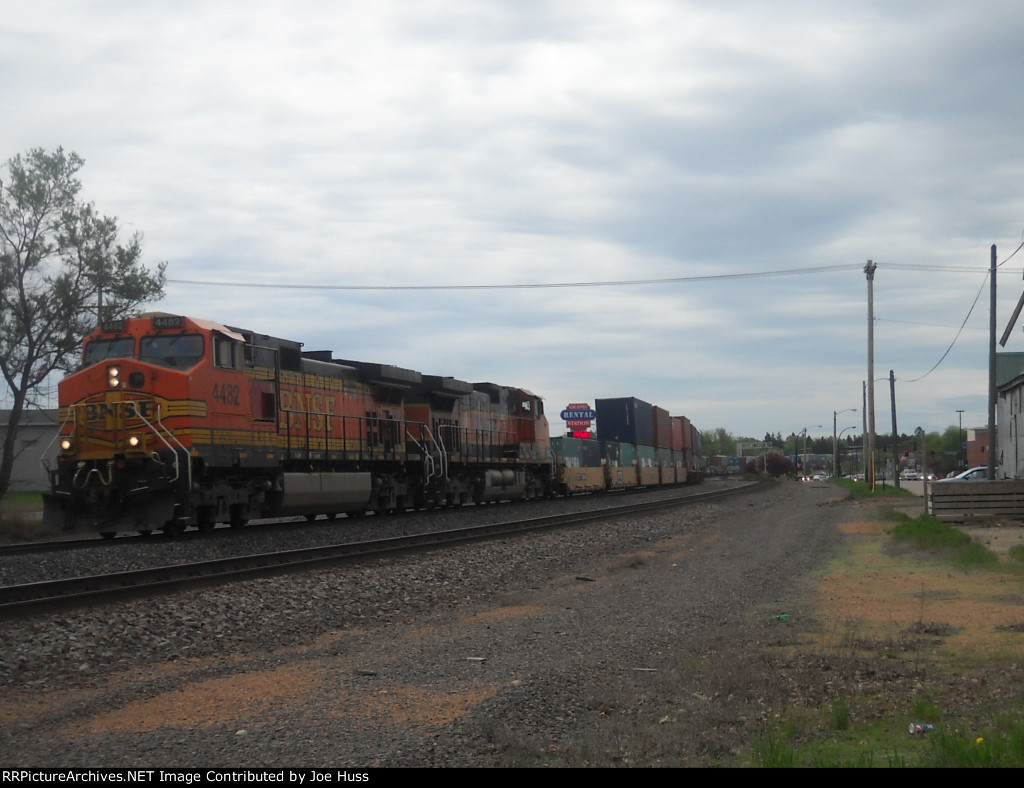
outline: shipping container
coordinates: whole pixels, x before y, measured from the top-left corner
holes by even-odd
[[[657,462],[656,450],[653,446],[640,445],[636,445],[638,473],[638,481],[641,486],[657,486],[660,482],[660,469]]]
[[[670,449],[681,452],[685,448],[684,430],[687,426],[688,422],[684,417],[676,416],[672,416],[670,425],[671,431],[671,442]]]
[[[672,453],[673,464],[676,469],[676,479],[677,483],[685,483],[690,481],[684,451],[682,450],[673,450]]]
[[[550,444],[555,463],[555,476],[554,485],[557,492],[568,494],[601,491],[606,489],[605,473],[601,456],[601,445],[597,440],[566,437],[556,437],[551,439]]]
[[[672,457],[672,450],[669,448],[656,448],[656,464],[659,470],[660,483],[663,485],[676,484],[676,472]]]
[[[602,463],[602,456],[601,443],[593,439],[585,439],[570,437],[556,437],[551,439],[551,449],[556,461],[560,463],[574,467],[600,467]]]
[[[657,406],[652,406],[652,420],[653,438],[652,445],[657,448],[672,449],[672,433],[671,418],[668,411]]]
[[[597,416],[597,436],[599,440],[653,446],[654,442],[653,405],[633,397],[626,398],[598,399],[594,403]]]
[[[605,463],[605,477],[609,489],[616,489],[636,487],[638,483],[634,447],[630,444],[607,441],[601,443],[602,453]]]

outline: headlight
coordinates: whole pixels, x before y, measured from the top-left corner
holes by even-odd
[[[108,387],[114,389],[120,387],[121,382],[120,379],[120,368],[116,366],[108,367]]]
[[[62,451],[70,451],[73,445],[72,439],[68,438],[63,438],[60,442],[60,447]]]
[[[134,448],[138,447],[141,443],[140,437],[136,435],[133,435],[128,438],[128,443],[130,447]]]

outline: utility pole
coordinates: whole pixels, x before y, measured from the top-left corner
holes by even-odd
[[[868,435],[867,424],[868,415],[867,406],[867,387],[866,382],[862,382],[862,444],[861,448],[862,460],[862,468],[865,482],[867,479],[867,433]]]
[[[989,450],[987,479],[995,480],[996,434],[996,405],[997,395],[996,372],[996,285],[997,263],[997,248],[994,243],[991,247],[990,272],[990,312],[989,377],[988,430],[988,444]]]
[[[964,439],[962,425],[962,417],[963,409],[957,409],[959,421],[958,432],[958,439],[957,460],[958,470],[966,470],[966,461],[963,456],[964,446]]]
[[[896,488],[900,488],[899,458],[899,439],[897,427],[895,384],[894,371],[890,369],[890,374],[889,378],[890,382],[893,443],[893,472],[894,476],[893,483]]]
[[[867,388],[867,449],[866,464],[869,489],[873,492],[875,488],[875,461],[874,454],[875,438],[874,381],[873,317],[873,280],[877,265],[869,259],[864,268],[867,281],[868,295],[868,365]]]

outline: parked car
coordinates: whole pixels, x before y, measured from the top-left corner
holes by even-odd
[[[953,476],[938,480],[937,483],[949,481],[984,481],[988,480],[988,466],[976,466]]]

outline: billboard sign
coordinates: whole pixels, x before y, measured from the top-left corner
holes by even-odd
[[[589,431],[591,423],[596,417],[596,412],[592,409],[588,403],[571,403],[561,412],[560,417],[566,422],[567,426],[570,430],[583,431]]]

